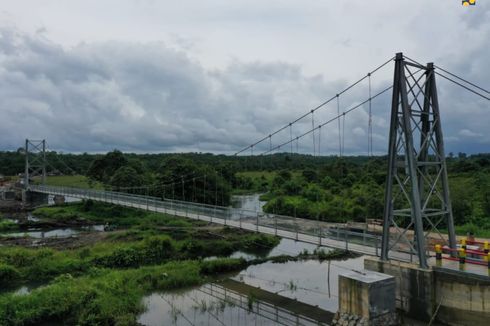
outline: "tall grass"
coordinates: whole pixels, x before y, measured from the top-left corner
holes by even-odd
[[[62,321],[66,324],[87,325],[136,325],[136,316],[144,310],[141,301],[142,296],[149,291],[166,290],[199,284],[207,281],[207,275],[212,274],[217,271],[242,269],[245,261],[238,259],[227,259],[211,262],[186,261],[178,262],[172,262],[164,265],[125,270],[91,269],[86,277],[74,278],[68,274],[59,277],[50,284],[32,291],[29,295],[21,296],[10,294],[0,295],[0,325],[34,325],[41,322],[53,322]]]

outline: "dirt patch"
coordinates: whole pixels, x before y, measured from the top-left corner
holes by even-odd
[[[0,212],[7,213],[16,213],[23,212],[24,208],[21,201],[11,200],[0,200]]]
[[[59,238],[54,237],[50,238],[44,238],[18,237],[4,237],[0,238],[0,245],[8,246],[37,247],[47,247],[60,250],[75,249],[85,246],[91,245],[99,241],[104,241],[109,235],[117,233],[122,231],[115,231],[113,232],[82,232],[74,236]]]

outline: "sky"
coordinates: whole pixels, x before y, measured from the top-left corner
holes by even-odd
[[[477,0],[477,6],[463,7],[460,0],[362,0],[340,1],[325,0],[243,1],[224,0],[190,1],[122,0],[12,1],[0,0],[0,150],[14,150],[21,146],[26,138],[47,140],[50,149],[65,152],[103,152],[115,149],[131,152],[207,152],[232,154],[304,114],[400,52],[422,63],[433,62],[486,88],[490,89],[490,1]],[[446,151],[471,153],[490,152],[490,102],[438,78],[438,88]],[[342,121],[344,154],[367,154],[368,107],[366,103]],[[337,103],[334,101],[314,114],[255,148],[255,154],[284,142],[337,115]],[[301,153],[338,154],[339,124],[332,123],[325,126],[320,133],[302,138],[296,145]],[[386,154],[391,92],[372,100],[374,152]],[[339,99],[340,113],[370,97],[367,79]],[[388,86],[393,80],[393,63],[372,75],[372,95]]]

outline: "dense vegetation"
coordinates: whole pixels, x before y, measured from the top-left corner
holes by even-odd
[[[222,205],[228,205],[232,194],[257,192],[264,193],[263,199],[269,200],[264,210],[275,213],[338,222],[350,220],[364,221],[368,218],[382,218],[386,164],[386,157],[371,158],[360,156],[345,157],[341,160],[333,156],[315,157],[310,155],[288,154],[284,153],[258,158],[191,153],[185,154],[124,154],[116,150],[103,155],[81,155],[48,153],[48,158],[55,169],[66,170],[62,162],[88,177],[86,184],[90,187],[101,187],[180,200]],[[459,231],[464,233],[471,231],[482,234],[490,230],[490,154],[467,155],[460,152],[456,157],[450,152],[447,159],[454,218]],[[0,152],[0,173],[11,174],[23,171],[22,152]],[[79,180],[74,186],[83,185],[83,181]]]

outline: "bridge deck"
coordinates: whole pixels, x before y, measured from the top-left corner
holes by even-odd
[[[54,195],[60,195],[83,199],[87,199],[156,212],[209,222],[280,237],[337,249],[343,249],[365,255],[380,256],[380,236],[367,233],[352,232],[330,228],[328,223],[294,217],[277,215],[226,207],[159,199],[155,197],[143,196],[106,191],[50,186],[30,186],[30,191]],[[402,261],[410,261],[415,260],[416,256],[402,250],[390,250],[390,258]]]

